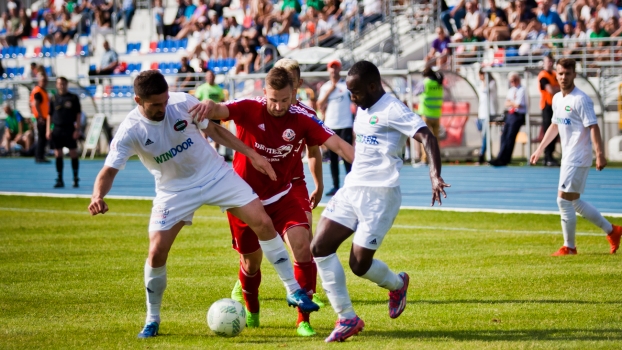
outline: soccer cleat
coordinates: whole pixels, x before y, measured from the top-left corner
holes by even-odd
[[[325,304],[322,302],[317,293],[314,293],[312,299],[313,302],[318,305],[319,308],[321,308],[325,307]]]
[[[159,324],[156,322],[150,322],[146,324],[145,325],[142,331],[138,334],[138,338],[149,338],[157,336],[159,328]]]
[[[289,306],[295,307],[299,307],[302,312],[308,313],[319,310],[319,306],[310,300],[306,293],[303,289],[299,289],[291,294],[287,295],[287,302]]]
[[[236,282],[231,293],[231,299],[235,300],[244,305],[244,301],[243,292],[240,280],[236,280]]]
[[[348,338],[357,334],[363,330],[365,325],[364,321],[357,316],[353,317],[355,318],[349,319],[340,319],[336,321],[335,328],[329,336],[325,340],[325,342],[340,342],[344,341]]]
[[[56,179],[56,184],[55,182],[54,188],[64,188],[65,185],[64,184],[63,180],[59,179]]]
[[[305,337],[308,337],[313,336],[317,334],[311,326],[309,322],[301,322],[298,326],[297,331],[298,335]]]
[[[406,272],[401,272],[397,275],[402,278],[403,282],[403,286],[399,289],[394,291],[389,291],[389,316],[394,319],[400,316],[404,310],[406,306],[406,300],[407,292],[409,284],[409,276]]]
[[[252,313],[246,309],[246,327],[251,328],[256,328],[260,326],[260,314],[259,312],[255,313]]]
[[[610,252],[611,254],[615,254],[618,249],[619,248],[622,234],[622,226],[612,225],[613,229],[611,233],[607,235],[607,239],[610,244]]]
[[[79,188],[79,178],[74,178],[73,183],[73,188]]]
[[[564,246],[562,246],[559,250],[551,255],[552,256],[559,256],[572,255],[576,255],[577,253],[577,249],[575,248],[571,248]]]

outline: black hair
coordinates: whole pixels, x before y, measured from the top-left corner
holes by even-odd
[[[428,67],[424,69],[422,73],[423,77],[429,78],[435,81],[440,85],[442,85],[444,78],[443,74],[441,72],[435,71],[432,68]]]
[[[61,80],[63,83],[68,84],[68,80],[67,78],[63,76],[60,76],[55,79],[57,80]]]
[[[381,77],[378,68],[372,62],[362,60],[357,62],[352,66],[348,72],[348,76],[358,76],[360,82],[366,85],[372,83],[381,84]]]
[[[141,98],[147,98],[153,95],[158,95],[164,93],[168,91],[168,84],[166,81],[164,76],[157,70],[148,70],[142,72],[138,75],[134,81],[134,90],[136,95]]]

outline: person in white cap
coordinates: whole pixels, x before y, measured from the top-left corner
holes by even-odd
[[[340,76],[342,64],[339,60],[332,60],[326,65],[331,79],[322,85],[319,92],[318,105],[323,112],[325,125],[331,129],[341,138],[348,143],[352,145],[353,137],[353,115],[351,109],[351,98],[345,82]],[[329,150],[331,174],[333,181],[333,188],[325,194],[331,196],[335,194],[340,187],[339,174],[339,156],[335,153]],[[352,165],[344,160],[344,166],[347,175],[350,172]]]

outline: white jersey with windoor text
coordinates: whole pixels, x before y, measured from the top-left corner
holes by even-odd
[[[136,108],[131,111],[120,125],[114,137],[110,147],[110,152],[105,161],[105,165],[118,169],[123,169],[129,157],[137,154],[144,166],[155,176],[156,190],[180,191],[203,185],[214,178],[219,170],[227,166],[223,158],[217,154],[214,149],[202,135],[188,112],[189,108],[199,103],[197,99],[185,93],[170,92],[164,120],[158,122],[147,119]],[[207,121],[203,121],[201,127],[207,127]]]
[[[556,93],[553,98],[552,104],[553,112],[553,123],[558,125],[559,134],[562,148],[562,165],[581,167],[590,167],[592,163],[592,145],[589,126],[597,124],[597,122],[592,99],[576,87],[570,93],[565,96],[560,92]]]
[[[399,171],[403,164],[400,153],[405,144],[407,138],[414,136],[418,130],[426,125],[419,115],[415,114],[399,100],[388,94],[386,94],[370,108],[366,110],[358,108],[353,127],[356,136],[355,157],[351,172],[345,178],[344,187],[357,186],[390,187],[399,186]]]

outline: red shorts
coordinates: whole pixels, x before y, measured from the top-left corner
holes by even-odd
[[[300,206],[297,201],[291,190],[286,195],[274,203],[264,206],[265,211],[271,219],[276,230],[282,237],[289,228],[297,226],[305,226],[308,230],[309,226],[308,221],[305,213]],[[260,249],[259,241],[256,235],[249,226],[239,219],[228,212],[227,211],[232,237],[232,247],[241,254],[250,254]]]
[[[301,178],[293,181],[292,183],[292,187],[290,191],[298,201],[302,209],[306,212],[312,213],[312,203],[310,202],[310,198],[306,184],[305,180]]]

